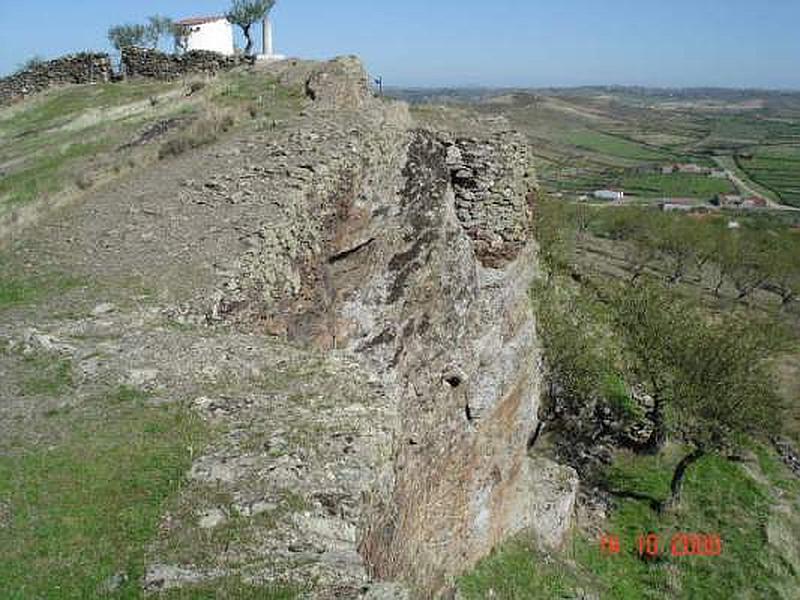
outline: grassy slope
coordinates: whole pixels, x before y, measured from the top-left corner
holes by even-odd
[[[0,212],[16,205],[27,203],[41,195],[54,193],[75,182],[76,175],[86,168],[87,159],[112,150],[148,120],[168,114],[174,109],[150,107],[147,98],[155,98],[177,87],[176,84],[154,83],[126,83],[91,86],[78,86],[50,91],[42,96],[0,112],[0,140],[7,143],[0,144],[0,164],[6,164],[7,174],[0,181]]]
[[[164,500],[178,490],[190,463],[190,447],[197,447],[200,431],[198,423],[177,409],[148,407],[125,390],[116,390],[96,401],[104,404],[102,417],[88,418],[84,415],[54,414],[50,418],[64,421],[57,426],[72,431],[67,439],[50,447],[17,448],[13,455],[0,458],[0,497],[4,498],[11,516],[10,526],[0,529],[0,543],[5,549],[0,565],[0,579],[6,598],[30,598],[34,597],[83,598],[94,597],[106,579],[117,573],[124,573],[127,581],[116,596],[122,598],[139,597],[139,578],[143,575],[145,546],[155,533]],[[48,383],[33,390],[37,392],[55,391]]]
[[[564,557],[541,557],[523,540],[514,541],[496,552],[460,581],[459,585],[466,598],[522,599],[527,598],[572,598],[579,589],[599,592],[603,599],[624,600],[679,598],[709,599],[724,598],[790,598],[800,584],[800,563],[790,540],[800,535],[800,520],[796,514],[775,510],[781,493],[797,499],[800,485],[767,451],[757,448],[758,465],[748,465],[748,469],[762,472],[763,482],[756,481],[741,465],[713,456],[702,461],[688,474],[683,504],[676,514],[662,516],[654,513],[644,501],[621,500],[606,525],[607,534],[620,535],[623,551],[617,557],[602,554],[598,540],[576,533]],[[721,535],[724,544],[723,555],[717,558],[672,558],[670,549],[658,562],[641,561],[636,550],[638,536],[656,532],[664,545],[676,533],[715,533]],[[610,477],[619,489],[666,496],[671,466],[679,458],[674,450],[667,458],[625,456],[618,460]]]
[[[218,122],[228,121],[233,125],[284,117],[297,109],[302,100],[300,91],[281,87],[269,76],[256,73],[230,72],[210,81],[142,82],[76,86],[52,90],[18,105],[0,110],[0,215],[12,209],[55,194],[87,188],[95,181],[111,178],[126,170],[145,165],[158,155],[150,146],[160,146],[165,141],[191,138],[179,146],[184,149],[214,140],[221,132]],[[157,122],[178,117],[184,119],[188,130],[171,132],[151,145],[122,149],[123,145],[137,138],[139,134]],[[191,95],[187,86],[194,82],[197,88]]]
[[[56,407],[31,420],[20,421],[10,436],[0,436],[0,548],[0,597],[11,600],[34,598],[142,598],[140,580],[144,573],[146,549],[157,534],[159,521],[183,488],[190,463],[215,434],[182,404],[158,405],[149,394],[136,388],[99,381],[90,384],[97,390],[88,397],[78,395],[79,376],[74,363],[63,355],[39,350],[25,354],[0,343],[1,369],[11,364],[20,399],[31,404],[46,402]],[[98,293],[97,284],[54,271],[44,272],[28,270],[8,255],[0,254],[0,320],[13,311],[36,310],[37,306],[63,294],[84,296]],[[164,598],[180,600],[212,598],[284,600],[297,597],[298,592],[290,588],[248,585],[237,579],[226,579],[163,594]],[[121,575],[121,585],[113,594],[103,591],[110,578]]]
[[[93,381],[96,392],[88,400],[74,364],[60,354],[39,352],[23,356],[0,341],[0,360],[11,366],[20,401],[58,406],[13,426],[13,435],[0,440],[0,592],[3,599],[112,597],[139,598],[146,549],[154,537],[165,508],[182,488],[192,458],[212,434],[181,405],[160,406],[136,389]],[[113,151],[110,161],[103,153],[132,140],[153,123],[174,115],[196,116],[201,124],[207,112],[226,114],[242,127],[264,126],[297,110],[302,102],[300,91],[282,88],[266,75],[230,73],[210,82],[188,99],[183,94],[184,83],[131,83],[103,86],[81,86],[55,90],[0,112],[0,166],[7,175],[0,180],[0,214],[12,205],[42,200],[71,188],[75,174],[101,161],[112,177],[115,165],[136,159],[138,168],[157,158],[158,151],[169,139],[195,132],[190,129],[173,132],[149,145],[141,153]],[[83,305],[99,294],[99,283],[80,280],[66,273],[29,268],[10,254],[0,254],[0,320],[17,311],[36,313],[40,305],[62,295],[76,296]],[[238,580],[226,580],[207,586],[163,595],[168,598],[293,598],[296,591],[279,588],[251,587]],[[110,576],[124,574],[124,582],[113,595],[100,590]],[[135,290],[115,290],[120,297]],[[149,98],[158,95],[160,101],[151,104]],[[68,309],[63,318],[74,318]]]
[[[682,505],[675,514],[658,515],[646,501],[619,498],[603,527],[608,534],[619,535],[626,552],[613,558],[602,554],[598,539],[576,531],[564,555],[558,556],[539,555],[529,540],[521,539],[505,545],[460,581],[460,588],[467,598],[581,598],[580,590],[596,593],[601,599],[725,598],[795,598],[800,583],[800,483],[769,449],[751,442],[751,455],[741,464],[716,456],[708,456],[689,471]],[[681,457],[684,449],[674,444],[658,456],[639,456],[620,451],[606,477],[611,490],[647,495],[660,501],[667,496],[672,469]],[[675,533],[719,534],[723,538],[724,552],[720,558],[681,558],[668,555],[657,562],[642,562],[634,550],[639,535],[656,532],[667,545]],[[582,244],[577,252],[578,269],[585,277],[623,277],[608,265],[625,263],[625,251],[618,241],[603,240],[603,253],[591,255],[603,264],[588,261]],[[769,236],[775,228],[787,226],[790,216],[741,215],[742,226],[763,230]],[[591,229],[602,229],[603,218],[614,219],[619,213],[598,208]],[[749,310],[768,312],[772,309],[759,298]],[[774,317],[794,323],[796,312],[772,313]],[[731,306],[724,300],[707,299],[718,310]],[[693,279],[685,293],[694,297],[700,294]],[[584,245],[595,251],[601,240],[591,237]],[[725,226],[725,219],[708,221],[708,227]],[[789,389],[787,396],[798,407],[797,397]],[[542,327],[548,322],[540,316]]]

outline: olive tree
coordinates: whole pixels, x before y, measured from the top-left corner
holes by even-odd
[[[133,24],[119,25],[112,27],[108,30],[108,38],[114,48],[120,51],[126,47],[138,46],[152,48],[156,48],[163,37],[172,35],[175,28],[172,20],[166,17],[156,15],[148,17],[148,24]]]
[[[151,48],[157,48],[162,38],[168,38],[173,35],[175,26],[171,18],[158,15],[148,16],[148,23],[146,26],[146,41]]]
[[[770,234],[771,240],[768,262],[768,289],[780,296],[783,308],[788,308],[797,298],[800,288],[800,262],[797,258],[800,254],[800,237],[795,234]]]
[[[782,337],[761,324],[729,314],[710,320],[695,307],[655,285],[641,285],[618,292],[616,317],[623,337],[633,357],[634,368],[649,386],[656,402],[657,426],[662,436],[672,435],[689,445],[690,450],[675,468],[670,485],[670,496],[661,506],[666,510],[679,501],[685,474],[691,465],[707,454],[723,452],[733,447],[742,434],[770,434],[779,423],[782,406],[768,360],[780,347]]]
[[[536,237],[539,243],[540,258],[546,267],[548,275],[555,273],[567,271],[574,259],[577,231],[577,220],[574,206],[565,202],[556,200],[544,194],[538,194],[534,211],[534,225]]]
[[[189,26],[172,23],[171,33],[173,40],[174,51],[177,53],[181,53],[186,51],[191,30]]]
[[[108,31],[108,38],[113,47],[119,52],[124,48],[128,47],[145,45],[148,38],[148,32],[146,26],[139,24],[127,24],[125,25],[119,25],[111,27]]]
[[[273,8],[276,0],[233,0],[231,7],[227,15],[228,20],[242,29],[246,42],[245,55],[251,55],[253,43],[251,32],[252,26],[258,21],[265,18]]]
[[[653,242],[655,248],[664,260],[667,277],[667,281],[671,284],[677,284],[686,276],[688,271],[697,262],[697,242],[699,231],[695,221],[681,216],[663,215],[656,223],[658,227],[652,228]]]

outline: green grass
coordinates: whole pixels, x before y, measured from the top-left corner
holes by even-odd
[[[109,396],[109,401],[122,404],[140,402],[150,398],[151,394],[138,388],[126,385],[121,385]]]
[[[105,109],[140,101],[161,94],[175,86],[175,83],[153,82],[126,82],[122,84],[83,85],[52,90],[27,102],[22,110],[16,110],[0,117],[0,133],[12,136],[27,136],[40,133],[44,130],[63,125],[87,110]]]
[[[222,75],[214,84],[211,91],[211,101],[220,108],[237,109],[247,108],[252,118],[265,117],[276,119],[281,119],[297,112],[304,101],[304,91],[298,88],[292,88],[280,85],[273,76],[264,74],[245,72],[230,72]]]
[[[161,156],[179,154],[187,149],[215,141],[218,133],[216,126],[212,132],[194,131],[211,123],[231,123],[219,129],[226,132],[237,120],[246,123],[259,117],[265,126],[297,112],[304,102],[303,89],[281,86],[274,77],[254,72],[237,71],[223,74],[209,83],[201,86],[190,97],[177,95],[164,102],[163,94],[181,90],[182,82],[128,82],[112,84],[75,86],[51,90],[12,108],[0,111],[0,214],[69,188],[72,183],[85,190],[93,179],[106,179],[131,166],[131,156],[147,163],[151,158],[146,147],[116,151],[155,120],[181,115],[211,114],[198,121],[190,132],[168,134],[162,147],[168,150]]]
[[[583,149],[627,159],[643,161],[671,160],[674,156],[670,153],[661,151],[657,148],[650,147],[619,137],[602,132],[590,131],[568,131],[561,137],[562,141]]]
[[[759,462],[771,485],[759,483],[739,465],[717,456],[708,456],[688,471],[682,505],[676,513],[659,515],[643,500],[619,500],[606,525],[607,534],[620,536],[623,550],[619,556],[609,556],[601,553],[599,541],[576,535],[565,557],[550,558],[550,564],[514,542],[484,561],[471,573],[460,581],[460,588],[468,598],[485,598],[492,589],[498,599],[562,597],[566,590],[589,587],[605,599],[622,600],[689,598],[701,600],[723,598],[790,598],[800,585],[800,564],[793,562],[798,550],[770,542],[764,531],[785,532],[786,545],[797,544],[800,539],[800,521],[796,516],[776,517],[773,508],[776,498],[772,486],[779,486],[796,499],[800,486],[770,452],[760,448]],[[617,461],[609,476],[614,487],[662,498],[666,495],[672,467],[680,457],[680,448],[673,448],[663,457],[638,457],[627,455]],[[719,557],[671,557],[669,540],[676,533],[720,534],[723,541],[723,554]],[[659,561],[643,562],[635,551],[638,537],[649,532],[657,533],[668,551]]]
[[[0,279],[0,308],[22,304],[26,303],[37,296],[37,289],[27,282],[16,279]]]
[[[277,585],[270,585],[265,587],[249,585],[236,579],[222,579],[206,585],[193,586],[182,589],[173,590],[159,595],[158,598],[162,600],[292,600],[301,597],[302,590],[294,587]]]
[[[483,561],[470,573],[459,580],[458,584],[459,590],[466,600],[483,600],[487,598],[494,598],[506,600],[548,600],[572,598],[577,587],[574,575],[556,563],[547,564],[545,557],[535,549],[531,543],[518,539],[504,546]]]
[[[605,376],[602,382],[602,395],[608,404],[626,419],[635,419],[643,417],[643,411],[633,399],[630,394],[621,376],[614,372],[608,372]]]
[[[738,167],[744,171],[753,181],[775,193],[783,203],[794,206],[800,206],[800,145],[791,147],[769,148],[758,148],[753,159],[747,159],[738,158],[736,162]]]
[[[145,547],[155,534],[165,500],[179,490],[190,463],[190,445],[197,447],[202,431],[199,423],[176,408],[151,408],[138,403],[130,403],[103,418],[71,415],[60,417],[70,433],[64,442],[49,448],[40,446],[21,449],[16,454],[0,456],[0,499],[10,508],[11,520],[7,527],[0,529],[0,584],[3,599],[54,598],[74,599],[99,597],[98,589],[105,580],[116,573],[125,573],[128,579],[115,598],[140,598],[139,579],[143,575]]]
[[[22,269],[17,265],[13,264],[10,256],[0,254],[0,311],[8,308],[32,305],[54,295],[63,294],[82,286],[86,283],[80,278],[65,274],[51,271],[47,272],[42,271],[32,272]]]
[[[49,154],[38,155],[32,160],[28,162],[26,167],[0,179],[0,212],[4,209],[29,202],[39,196],[52,193],[64,187],[65,183],[74,179],[76,169],[73,168],[78,161],[95,155],[108,148],[108,140],[98,140],[85,143],[74,143],[52,150]]]
[[[128,114],[128,107],[148,98],[158,96],[177,85],[173,83],[128,82],[120,84],[86,85],[52,90],[21,105],[0,113],[0,161],[10,165],[0,180],[0,213],[44,196],[56,193],[77,181],[97,157],[112,157],[109,153],[137,128],[162,110],[148,106]],[[108,116],[96,111],[123,109]],[[165,111],[175,110],[170,106],[164,106]]]
[[[742,115],[719,115],[710,120],[711,127],[710,144],[722,142],[728,142],[741,146],[750,145],[754,143],[779,143],[796,142],[800,136],[800,122],[787,120],[777,120],[765,119],[753,114],[746,114]]]
[[[63,293],[81,286],[81,282],[74,278],[57,276],[53,279],[37,278],[18,278],[0,279],[0,310],[10,307],[28,305],[32,304],[54,294]]]
[[[689,197],[707,200],[721,193],[732,193],[736,190],[728,179],[717,179],[702,175],[684,174],[672,174],[668,175],[656,174],[630,174],[622,178],[621,185],[626,192],[645,197]]]
[[[22,393],[27,396],[44,396],[55,397],[72,387],[73,383],[72,362],[51,354],[26,356],[23,360],[27,373],[22,382]]]

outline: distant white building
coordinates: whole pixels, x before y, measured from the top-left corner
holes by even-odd
[[[186,45],[186,51],[199,50],[213,51],[228,56],[235,54],[234,43],[234,34],[233,25],[223,16],[186,18],[175,23],[187,29]]]
[[[611,201],[622,201],[624,198],[624,192],[619,191],[607,190],[599,190],[594,192],[594,198],[597,199]]]

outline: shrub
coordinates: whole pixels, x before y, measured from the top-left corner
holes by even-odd
[[[41,56],[36,55],[23,62],[25,63],[20,64],[16,72],[17,73],[21,73],[33,69],[42,65],[46,62]]]
[[[189,150],[212,143],[217,140],[220,134],[228,131],[236,124],[232,115],[228,114],[210,113],[206,117],[195,122],[188,130],[169,140],[162,145],[159,151],[159,158],[164,159],[171,156],[178,156]]]
[[[94,185],[94,181],[91,175],[87,171],[79,174],[76,178],[76,183],[77,187],[81,190],[86,190],[90,188]]]
[[[193,80],[188,83],[186,97],[191,96],[196,93],[200,91],[206,87],[206,82],[202,80]]]

